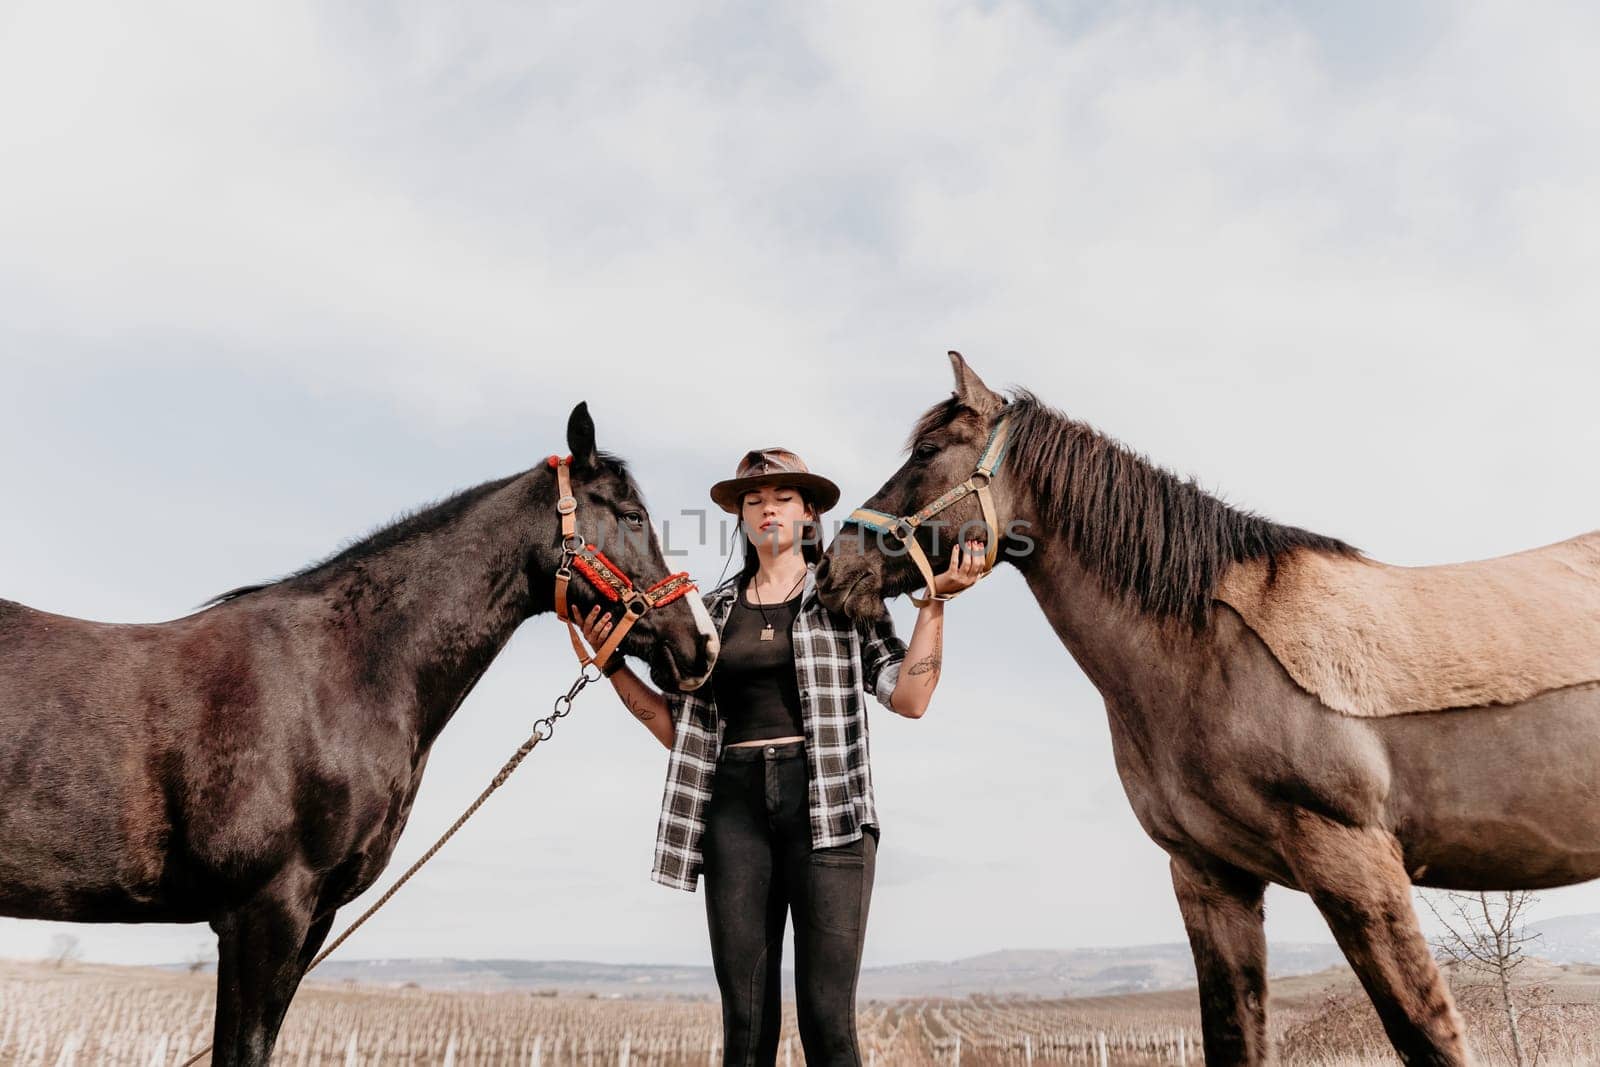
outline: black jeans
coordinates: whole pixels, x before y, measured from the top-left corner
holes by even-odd
[[[781,1018],[781,964],[786,912],[793,912],[796,949],[795,972],[798,1025],[807,1065],[860,1065],[854,1004],[877,851],[878,827],[868,826],[859,840],[827,849],[812,849],[808,799],[809,771],[803,741],[723,749],[715,775],[702,839],[703,871],[713,962],[722,997],[725,1067],[775,1064]]]

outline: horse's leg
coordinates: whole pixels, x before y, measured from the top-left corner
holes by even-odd
[[[312,922],[302,946],[300,958],[300,968],[302,977],[324,943],[334,921],[336,912],[330,910]]]
[[[273,997],[257,1023],[260,1032],[268,1036],[268,1046],[267,1062],[271,1057],[271,1049],[276,1040],[293,997],[301,980],[327,937],[335,917],[331,911],[312,921],[299,951],[295,966],[290,972],[293,976],[292,985],[279,989]]]
[[[1298,811],[1290,818],[1283,853],[1299,886],[1311,896],[1370,997],[1396,1051],[1406,1064],[1457,1067],[1470,1063],[1463,1023],[1417,922],[1400,844],[1391,834],[1377,828],[1348,826],[1307,811]]]
[[[1266,1018],[1266,948],[1263,905],[1265,881],[1223,864],[1199,866],[1174,856],[1170,864],[1175,892],[1193,952],[1199,986],[1205,1056],[1207,1067],[1261,1064],[1267,1057]]]
[[[283,879],[234,910],[219,915],[212,923],[219,936],[218,998],[213,1059],[214,1067],[267,1067],[285,1014],[315,947],[307,948],[313,933],[318,946],[332,922],[332,913],[313,921],[313,895],[301,889],[304,879]]]
[[[219,915],[209,923],[218,936],[218,955],[212,1051],[210,1062],[217,1067],[234,1062],[231,1055],[237,1041],[239,1021],[239,980],[240,954],[233,948],[230,925]]]

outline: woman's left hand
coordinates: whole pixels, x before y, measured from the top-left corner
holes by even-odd
[[[936,577],[935,587],[932,592],[942,594],[953,594],[968,588],[977,582],[984,574],[985,549],[983,543],[975,539],[969,539],[965,544],[956,548],[945,571]]]

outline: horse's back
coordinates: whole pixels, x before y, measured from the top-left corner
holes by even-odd
[[[1292,552],[1275,561],[1255,560],[1233,565],[1218,585],[1217,597],[1240,613],[1297,681],[1333,709],[1355,716],[1376,717],[1462,708],[1516,705],[1549,691],[1600,681],[1600,530],[1554,544],[1494,559],[1420,567],[1402,567],[1306,550]]]
[[[54,616],[15,601],[0,598],[0,655],[9,643],[26,640],[49,624],[49,620],[59,618],[69,622],[76,622],[63,616]]]
[[[0,722],[18,723],[54,708],[85,724],[104,718],[106,729],[131,724],[139,696],[161,688],[159,675],[164,651],[198,616],[160,624],[117,624],[92,621],[42,611],[13,601],[0,601]]]

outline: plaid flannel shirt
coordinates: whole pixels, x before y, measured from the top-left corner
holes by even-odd
[[[869,762],[867,719],[863,688],[887,708],[907,650],[887,614],[882,621],[856,623],[823,607],[814,592],[814,565],[808,564],[801,602],[791,631],[810,775],[809,808],[813,848],[835,847],[858,839],[865,825],[877,825]],[[665,885],[694,892],[702,862],[700,843],[723,731],[709,681],[694,692],[664,694],[676,728],[669,759],[651,878]],[[739,576],[735,575],[701,598],[720,634],[737,596]]]

